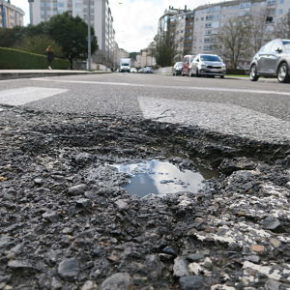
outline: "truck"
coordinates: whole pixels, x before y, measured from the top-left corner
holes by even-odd
[[[119,71],[122,72],[130,72],[131,66],[131,59],[129,58],[121,58],[120,61],[120,66]]]

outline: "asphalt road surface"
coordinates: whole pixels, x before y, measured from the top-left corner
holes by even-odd
[[[8,108],[2,105],[22,106],[39,110],[69,113],[96,113],[102,115],[142,116],[160,122],[166,122],[180,124],[184,126],[199,126],[205,129],[225,134],[236,135],[273,143],[290,142],[290,84],[280,84],[275,79],[269,80],[262,79],[255,83],[245,79],[195,78],[137,74],[116,74],[103,75],[71,76],[10,80],[0,81],[0,111]]]

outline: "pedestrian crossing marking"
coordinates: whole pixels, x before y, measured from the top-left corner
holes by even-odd
[[[54,96],[58,94],[64,93],[68,91],[67,89],[50,88],[38,87],[23,87],[21,88],[4,90],[0,91],[0,104],[10,105],[15,106],[22,105]]]

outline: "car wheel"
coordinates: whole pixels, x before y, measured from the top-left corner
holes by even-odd
[[[287,63],[283,62],[285,63],[283,63],[279,66],[278,71],[277,77],[278,81],[282,83],[286,83],[290,82],[290,78],[289,71]]]
[[[257,70],[256,65],[252,65],[250,69],[250,80],[252,81],[256,81],[260,78],[259,77],[257,73]]]
[[[224,75],[221,75],[220,78],[223,79],[224,79]]]

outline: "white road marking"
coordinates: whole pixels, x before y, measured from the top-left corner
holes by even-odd
[[[30,80],[45,81],[61,83],[84,84],[98,85],[117,86],[139,87],[152,88],[176,89],[179,90],[190,90],[209,91],[220,92],[241,93],[262,94],[281,95],[290,96],[290,92],[275,91],[267,90],[244,89],[233,88],[233,89],[229,88],[211,87],[207,87],[185,86],[173,86],[161,85],[139,84],[119,82],[111,82],[89,81],[66,80],[60,80],[49,78],[34,78]]]
[[[22,105],[35,101],[50,97],[59,94],[69,91],[66,89],[49,88],[37,87],[23,87],[21,88],[4,90],[0,91],[0,104],[12,105],[13,106]]]
[[[181,124],[187,126],[197,126],[210,131],[218,132],[223,134],[234,135],[257,140],[281,142],[285,141],[289,142],[290,138],[290,123],[263,113],[248,109],[235,105],[204,102],[199,102],[146,97],[139,97],[138,99],[140,108],[143,113],[144,118],[151,119],[161,122],[177,124]]]

